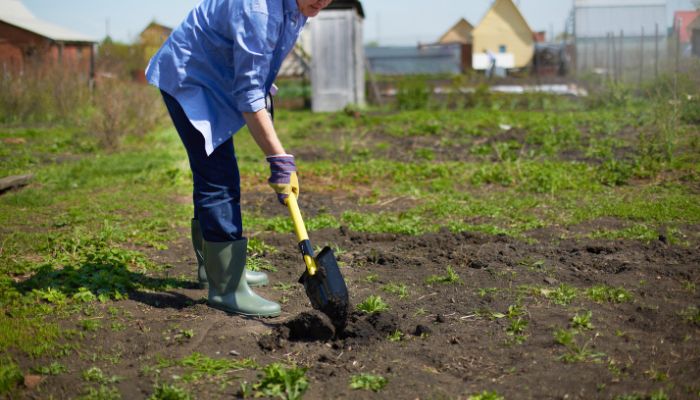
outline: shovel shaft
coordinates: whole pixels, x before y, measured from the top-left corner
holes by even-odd
[[[313,256],[308,234],[306,230],[298,204],[296,196],[293,193],[288,195],[286,201],[294,226],[295,233],[299,242],[301,251],[307,268],[308,273],[312,276],[316,274],[317,266]]]

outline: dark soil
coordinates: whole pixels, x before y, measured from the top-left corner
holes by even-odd
[[[690,247],[670,246],[661,240],[648,243],[629,241],[559,240],[559,232],[538,231],[536,243],[469,232],[453,233],[446,231],[415,237],[387,234],[356,233],[343,228],[310,233],[314,244],[335,243],[342,251],[337,255],[354,305],[371,295],[381,295],[391,308],[386,312],[369,315],[354,311],[344,330],[337,330],[327,316],[312,309],[302,286],[295,283],[304,267],[292,235],[262,233],[257,236],[279,250],[266,257],[278,270],[270,274],[271,284],[296,284],[287,292],[270,287],[255,290],[269,299],[283,302],[283,315],[274,319],[247,319],[208,308],[204,289],[175,289],[168,292],[132,293],[129,299],[114,304],[120,312],[111,317],[105,304],[96,306],[105,319],[99,332],[86,334],[78,352],[59,360],[69,369],[66,373],[45,378],[36,389],[25,391],[26,398],[73,398],[85,383],[80,373],[94,365],[122,378],[115,384],[124,399],[148,398],[156,382],[170,382],[183,371],[169,368],[157,374],[144,372],[157,366],[159,358],[180,359],[196,352],[215,358],[253,358],[261,366],[277,361],[305,366],[310,383],[306,399],[367,398],[415,399],[420,398],[462,398],[491,389],[510,399],[611,399],[620,394],[648,393],[663,388],[672,399],[695,398],[700,388],[700,326],[687,320],[682,312],[700,303],[700,254],[697,242]],[[195,265],[186,231],[168,250],[151,255],[159,262],[173,265],[168,276],[186,275],[195,281]],[[579,361],[565,362],[561,357],[571,352],[554,340],[554,331],[570,327],[572,315],[591,310],[593,329],[581,331],[575,339],[583,355]],[[627,288],[634,300],[621,303],[597,303],[585,297],[585,289],[598,284]],[[234,398],[239,391],[237,382],[227,386],[207,384],[205,379],[187,386],[197,399]],[[389,380],[385,388],[377,393],[349,389],[350,377],[362,373],[380,374]],[[558,288],[562,283],[580,290],[569,306],[555,304],[541,294]],[[519,341],[510,331],[509,306],[519,304],[523,311],[517,318],[528,321]],[[460,283],[425,283],[430,276],[445,275],[448,265],[459,275]],[[405,284],[409,294],[404,299],[382,290],[387,283]],[[242,381],[257,382],[260,372],[246,369],[233,374]],[[63,326],[76,329],[77,321],[60,319]],[[399,342],[387,339],[398,330],[404,335]],[[112,322],[124,325],[124,330],[108,329]],[[23,370],[42,361],[25,360]],[[192,338],[178,334],[192,329]],[[603,226],[615,221],[598,221]]]

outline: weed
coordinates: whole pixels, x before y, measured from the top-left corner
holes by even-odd
[[[542,294],[548,299],[556,304],[565,306],[570,304],[577,295],[577,290],[573,287],[566,284],[561,284],[558,288],[553,290],[549,289],[541,289],[540,292]]]
[[[512,319],[509,325],[506,329],[506,333],[512,338],[515,343],[520,344],[526,340],[526,336],[524,334],[525,330],[528,325],[528,321],[524,319],[520,318]]]
[[[365,277],[365,281],[368,283],[376,283],[379,278],[380,277],[376,274],[369,274]]]
[[[281,282],[282,283],[278,283],[273,286],[274,289],[277,290],[284,292],[288,292],[294,290],[295,285],[287,283]]]
[[[478,394],[474,394],[467,397],[467,400],[504,400],[505,398],[497,393],[496,391],[484,391]]]
[[[81,328],[85,331],[90,332],[94,332],[100,329],[101,327],[101,323],[99,320],[95,319],[85,319],[80,322],[80,324]]]
[[[613,287],[605,285],[596,285],[586,290],[586,295],[592,300],[599,303],[607,302],[614,303],[620,303],[627,302],[632,300],[632,296],[626,289]]]
[[[437,283],[446,284],[460,284],[462,283],[461,279],[457,273],[453,270],[451,266],[447,267],[446,275],[432,275],[426,279],[426,283],[431,284]]]
[[[22,372],[19,368],[15,363],[8,359],[2,359],[0,363],[0,395],[7,394],[11,391],[23,380],[23,376]]]
[[[214,359],[206,356],[196,352],[179,360],[159,360],[158,368],[166,368],[174,366],[185,367],[192,371],[181,377],[185,381],[196,381],[205,376],[212,377],[219,377],[230,372],[257,368],[257,364],[251,359],[234,360],[224,359]]]
[[[267,254],[272,254],[276,252],[276,248],[267,244],[263,240],[253,237],[248,239],[247,251],[250,257],[256,257],[263,256]]]
[[[277,272],[277,268],[272,265],[268,260],[262,258],[256,257],[249,257],[247,260],[246,267],[252,271],[261,271],[263,270],[271,272]]]
[[[183,389],[173,385],[165,384],[162,384],[155,386],[153,394],[147,400],[191,400],[192,396],[188,392]]]
[[[577,333],[574,331],[559,328],[554,332],[554,336],[555,342],[561,345],[568,347],[574,344],[574,337]]]
[[[528,258],[518,261],[518,265],[522,266],[532,271],[536,271],[543,270],[545,265],[545,261],[543,260],[535,260]]]
[[[397,330],[388,336],[388,340],[392,342],[398,342],[402,340],[404,336],[404,333],[399,330]]]
[[[374,392],[378,392],[388,383],[387,379],[383,377],[378,375],[368,374],[363,373],[358,375],[353,375],[350,380],[350,388],[354,390],[362,389],[365,390],[370,390]]]
[[[592,338],[585,342],[582,346],[577,343],[576,338],[578,331],[559,329],[555,331],[554,336],[556,342],[566,347],[567,351],[566,353],[559,357],[559,359],[567,363],[591,361],[598,362],[606,355],[604,353],[591,351],[588,347],[597,336],[597,334]]]
[[[84,395],[77,398],[77,400],[118,400],[122,399],[121,395],[116,388],[110,387],[104,385],[100,385],[99,388],[89,387]]]
[[[366,313],[370,314],[374,313],[388,310],[389,306],[384,302],[380,296],[371,295],[364,300],[364,301],[357,305],[357,309]]]
[[[589,330],[594,328],[591,322],[592,313],[591,311],[587,311],[582,314],[577,314],[572,317],[571,322],[571,328],[578,330]]]
[[[51,375],[53,376],[58,375],[66,371],[65,366],[58,362],[54,362],[47,366],[43,366],[32,368],[33,372],[43,375]]]
[[[102,384],[115,383],[121,380],[122,378],[118,376],[109,376],[105,375],[103,371],[97,367],[92,367],[82,372],[82,377],[85,381],[97,383]]]
[[[696,326],[700,326],[700,308],[693,306],[689,306],[689,307],[681,311],[679,314],[685,322],[696,325]]]
[[[382,289],[384,291],[396,295],[401,299],[404,299],[408,297],[408,290],[407,285],[403,284],[390,283],[383,286]]]
[[[696,284],[693,282],[689,280],[685,280],[682,285],[684,290],[694,294],[696,290]]]
[[[262,380],[252,386],[251,390],[256,397],[277,397],[287,400],[295,400],[300,399],[309,386],[308,380],[305,375],[306,368],[299,368],[295,366],[287,367],[280,363],[272,363],[263,368]]]

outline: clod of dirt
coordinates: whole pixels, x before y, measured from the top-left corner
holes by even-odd
[[[428,335],[432,333],[432,330],[428,327],[424,325],[419,325],[421,324],[417,325],[415,330],[414,333],[415,336],[421,336]]]
[[[361,345],[369,343],[373,339],[382,339],[399,329],[398,318],[393,314],[381,312],[370,314],[355,312],[350,315],[344,330],[335,330],[333,323],[327,315],[318,310],[304,312],[276,327],[271,334],[262,336],[258,341],[259,347],[266,351],[272,351],[283,348],[287,342],[312,342],[317,341],[324,342],[335,340],[345,344],[349,341],[354,345]],[[343,348],[340,344],[337,348]]]
[[[335,328],[333,323],[327,315],[315,310],[303,312],[292,319],[285,322],[283,325],[289,329],[288,339],[292,341],[327,341],[331,339],[335,336]]]
[[[471,260],[468,265],[469,268],[476,269],[483,269],[488,267],[488,266],[485,262],[478,260]]]
[[[438,323],[442,323],[446,322],[446,321],[445,317],[441,314],[437,314],[435,318],[435,322]]]

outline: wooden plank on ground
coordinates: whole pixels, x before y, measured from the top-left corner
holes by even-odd
[[[27,174],[23,175],[10,176],[0,179],[0,192],[3,192],[7,190],[24,186],[28,185],[35,175],[32,174]]]

